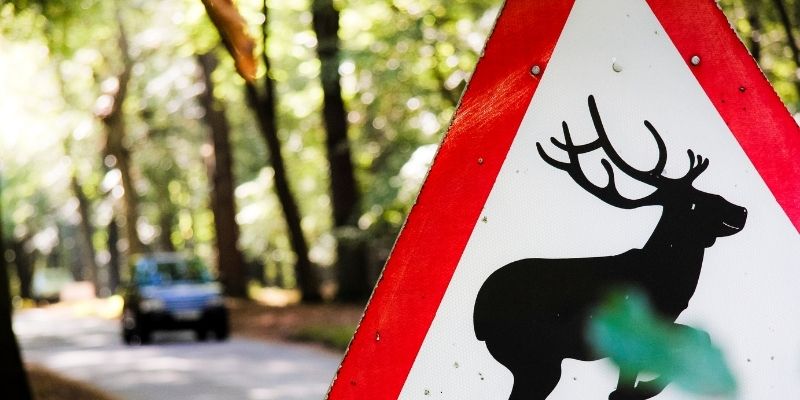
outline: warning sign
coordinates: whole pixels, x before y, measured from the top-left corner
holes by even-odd
[[[800,399],[800,291],[800,131],[712,0],[508,0],[405,226],[329,394],[329,399],[680,399],[699,398],[657,378],[644,385],[644,370],[622,370],[590,349],[586,340],[587,324],[599,302],[613,289],[632,286],[646,296],[656,313],[670,323],[705,335],[721,351],[738,383],[738,399]]]

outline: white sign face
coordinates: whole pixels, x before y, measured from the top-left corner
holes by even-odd
[[[645,1],[636,0],[577,0],[484,208],[402,390],[400,399],[508,399],[514,382],[511,372],[488,352],[486,342],[477,340],[472,318],[479,291],[492,273],[516,260],[606,257],[645,247],[666,207],[655,205],[626,209],[604,202],[577,183],[568,173],[547,163],[537,151],[537,142],[552,159],[567,162],[567,153],[550,142],[552,136],[564,143],[563,121],[567,123],[574,143],[585,144],[599,138],[586,100],[592,95],[609,139],[623,160],[638,170],[652,170],[659,158],[658,145],[642,121],[648,120],[659,133],[666,147],[665,178],[681,178],[690,170],[687,148],[711,161],[706,170],[699,171],[693,187],[747,209],[747,220],[740,232],[719,238],[705,250],[695,293],[676,321],[705,331],[722,351],[738,382],[738,399],[800,399],[800,313],[798,287],[800,272],[800,236],[694,77]],[[580,361],[568,358],[561,363],[560,379],[547,400],[605,400],[617,384],[618,370],[609,360]],[[599,159],[608,157],[601,148],[585,154],[580,160],[582,169],[595,186],[604,186],[609,178]],[[655,191],[653,186],[632,178],[615,166],[616,187],[625,198],[642,198]],[[698,399],[671,384],[654,399]]]

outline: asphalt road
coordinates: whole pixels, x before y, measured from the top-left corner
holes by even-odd
[[[186,399],[201,400],[273,400],[322,400],[340,361],[340,356],[322,350],[293,344],[269,343],[237,338],[221,343],[212,342],[202,343],[195,342],[190,332],[156,334],[152,345],[128,347],[122,344],[117,322],[99,318],[76,317],[65,311],[46,309],[37,309],[18,313],[15,317],[15,330],[20,341],[25,360],[41,364],[72,378],[90,383],[123,399],[134,400]]]

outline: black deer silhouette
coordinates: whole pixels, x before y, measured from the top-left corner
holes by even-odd
[[[643,123],[655,139],[659,153],[655,167],[648,171],[639,170],[626,163],[613,147],[604,128],[593,96],[589,96],[588,105],[598,138],[587,144],[573,144],[567,123],[563,121],[564,142],[551,138],[552,143],[569,157],[566,163],[550,157],[537,142],[538,154],[550,165],[566,172],[584,189],[606,203],[624,209],[655,205],[663,207],[663,213],[652,234],[642,249],[633,249],[614,256],[567,259],[523,259],[508,264],[495,271],[483,284],[477,296],[474,311],[474,328],[477,339],[484,341],[491,355],[513,373],[514,383],[509,400],[545,400],[560,380],[562,359],[569,358],[588,361],[601,358],[586,345],[585,332],[593,310],[616,288],[635,288],[647,294],[660,317],[674,321],[687,306],[695,291],[701,270],[705,248],[712,246],[717,238],[734,234],[744,227],[748,210],[727,201],[721,196],[700,191],[692,186],[694,180],[708,168],[709,161],[689,150],[689,171],[681,178],[669,178],[662,175],[667,159],[665,143],[649,121]],[[579,156],[600,148],[618,169],[632,178],[656,188],[653,193],[639,199],[626,198],[616,189],[613,169],[608,160],[602,159],[601,163],[609,178],[605,187],[592,184],[582,171]],[[621,370],[617,388],[609,396],[610,400],[648,399],[659,393],[669,382],[662,378],[636,384],[639,371]]]

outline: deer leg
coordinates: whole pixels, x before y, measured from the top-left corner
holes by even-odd
[[[662,392],[665,388],[671,381],[665,377],[661,376],[652,380],[639,382],[636,386],[635,391],[639,397],[636,398],[640,399],[648,399],[654,397]]]
[[[638,371],[624,369],[620,368],[618,383],[615,390],[609,394],[608,400],[637,400],[641,398],[636,396],[637,392],[635,387]]]
[[[637,374],[625,372],[621,372],[617,388],[609,396],[609,400],[645,400],[657,396],[671,381],[665,377],[660,377],[647,381],[641,381],[636,385],[636,380]]]
[[[635,390],[639,397],[639,399],[648,399],[654,397],[663,391],[670,382],[669,378],[662,376],[648,381],[643,381],[638,383]],[[680,330],[684,330],[689,331],[693,334],[701,336],[703,341],[710,343],[711,339],[710,335],[705,331],[681,324],[675,324],[675,327]]]
[[[515,371],[512,371],[514,378],[514,384],[510,395],[509,400],[545,400],[559,382],[561,373],[560,361],[538,361],[535,366]]]

